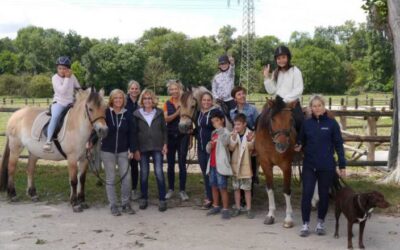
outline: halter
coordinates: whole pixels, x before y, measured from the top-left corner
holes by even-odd
[[[100,116],[96,118],[93,121],[90,115],[89,110],[87,103],[85,103],[85,106],[86,114],[88,118],[91,125],[93,126],[93,124],[97,121],[101,119],[105,119],[104,120],[106,119],[105,116]]]
[[[198,107],[197,101],[195,99],[195,104],[193,113],[192,117],[191,115],[184,114],[180,114],[181,119],[183,117],[190,119],[193,124],[196,124],[196,111]]]
[[[277,131],[272,130],[272,126],[273,120],[271,116],[270,121],[269,132],[271,136],[273,143],[276,144],[278,143],[278,137],[283,134],[283,135],[289,139],[294,126],[294,120],[291,121],[291,124],[290,129],[285,129],[275,130]],[[294,110],[291,108],[285,108],[281,110],[284,111],[288,111],[292,112]]]

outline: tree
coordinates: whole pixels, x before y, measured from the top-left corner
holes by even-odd
[[[233,27],[229,25],[227,25],[220,28],[220,29],[217,36],[219,42],[222,47],[224,48],[225,52],[228,52],[229,49],[233,47],[232,46],[234,42],[233,35],[236,31],[236,28]]]
[[[144,70],[144,81],[146,88],[152,88],[155,94],[156,93],[163,93],[166,86],[166,83],[168,79],[176,79],[176,75],[158,58],[154,57],[149,57],[146,66]]]
[[[5,50],[0,52],[0,74],[7,73],[14,74],[16,73],[18,58],[18,56],[14,53],[8,50]]]

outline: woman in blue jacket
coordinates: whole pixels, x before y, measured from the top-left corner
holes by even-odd
[[[316,183],[318,183],[318,191],[320,199],[318,206],[318,222],[315,230],[318,235],[325,235],[324,219],[327,213],[329,202],[329,189],[332,185],[336,170],[336,164],[334,156],[335,150],[337,154],[339,162],[340,175],[345,177],[345,170],[346,162],[344,152],[343,141],[339,125],[336,120],[329,115],[325,108],[325,101],[321,95],[314,95],[310,101],[310,106],[312,113],[312,117],[306,120],[303,124],[298,139],[298,143],[294,150],[299,151],[303,148],[304,154],[302,178],[303,182],[302,205],[301,203],[303,225],[299,235],[305,237],[309,235],[309,227],[311,207],[311,202]]]

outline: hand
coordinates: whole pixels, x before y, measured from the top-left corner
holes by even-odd
[[[297,144],[294,146],[294,150],[297,152],[300,152],[302,148],[302,145]]]
[[[232,140],[236,140],[237,136],[237,134],[238,134],[236,130],[235,129],[231,132],[231,136]]]
[[[67,69],[66,68],[64,77],[69,78],[70,78],[72,74],[72,70],[71,69]]]
[[[165,155],[166,155],[168,151],[167,144],[164,144],[162,151],[162,154]]]
[[[264,66],[264,68],[263,72],[264,78],[270,78],[270,64],[266,65],[268,66]]]
[[[340,177],[345,178],[346,176],[346,169],[340,169],[339,172]]]
[[[235,59],[231,56],[230,55],[229,60],[230,64],[233,65],[235,64]]]
[[[249,132],[247,136],[246,137],[248,142],[252,141],[254,138],[254,132]]]
[[[140,161],[141,158],[140,153],[138,150],[136,152],[135,150],[134,157],[134,158],[136,161]]]
[[[93,144],[91,142],[87,142],[86,145],[86,149],[92,149],[93,148]]]
[[[128,154],[128,159],[130,159],[130,160],[134,158],[134,153],[130,152]]]

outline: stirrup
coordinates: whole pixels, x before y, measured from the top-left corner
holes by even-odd
[[[43,150],[46,152],[51,152],[52,150],[52,142],[46,142],[43,146]]]

